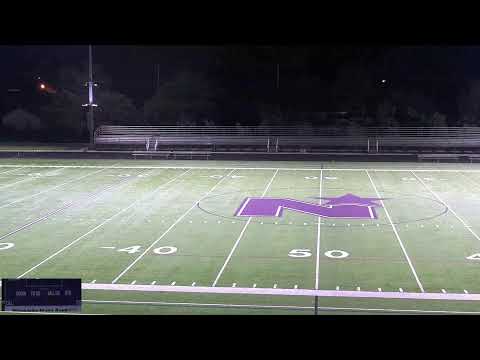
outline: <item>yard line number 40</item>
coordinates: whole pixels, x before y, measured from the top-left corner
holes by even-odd
[[[156,254],[161,255],[169,255],[174,253],[178,250],[176,247],[172,246],[164,246],[156,248],[152,251]],[[121,249],[116,250],[119,252],[126,252],[130,254],[140,252],[141,246],[132,246]]]

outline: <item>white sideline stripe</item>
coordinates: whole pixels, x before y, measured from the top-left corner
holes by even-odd
[[[412,173],[423,185],[432,195],[436,197],[436,199],[442,203],[464,226],[476,239],[480,241],[480,237],[473,231],[471,227],[467,225],[463,219],[448,205],[447,206],[446,202],[441,199],[431,188],[427,186],[423,180],[416,175],[414,171],[411,171]]]
[[[385,205],[383,200],[379,200],[391,225],[395,235],[400,245],[404,255],[414,276],[417,283],[421,291],[424,292],[424,289],[420,281],[413,265],[407,252],[399,235],[395,226]],[[374,189],[376,193],[378,198],[382,198],[381,197],[368,171],[369,170],[366,170],[366,174],[367,174]]]
[[[105,168],[85,175],[78,178],[75,178],[59,185],[53,187],[37,193],[32,195],[31,195],[18,199],[6,204],[0,206],[0,209],[25,200],[30,199],[37,196],[45,193],[59,188],[72,182],[78,181],[87,177],[98,173],[106,170],[109,168]]]
[[[20,278],[24,276],[37,268],[43,264],[64,251],[85,237],[92,233],[112,220],[121,214],[147,198],[154,195],[163,187],[176,180],[184,175],[191,170],[188,170],[177,176],[165,183],[158,186],[154,191],[147,194],[143,197],[137,200],[128,206],[118,212],[98,225],[76,239],[67,245],[45,259],[16,278]]]
[[[171,229],[172,229],[196,207],[198,203],[206,197],[220,185],[225,179],[229,179],[229,176],[236,170],[232,169],[227,175],[223,177],[206,193],[198,200],[183,214],[159,237],[141,254],[116,277],[111,283],[114,284],[132,267],[139,261],[165,236],[169,233]],[[189,171],[192,169],[188,170]]]
[[[223,308],[227,307],[238,308],[248,308],[269,309],[273,309],[277,308],[282,309],[301,309],[310,310],[315,308],[311,306],[276,305],[267,305],[245,304],[234,304],[212,303],[203,303],[181,302],[165,302],[133,301],[111,300],[83,300],[83,302],[88,303],[115,304],[124,304],[143,305],[178,306],[205,307],[219,307]]]
[[[124,291],[151,292],[197,293],[206,294],[239,294],[262,295],[294,296],[323,297],[358,298],[397,299],[424,300],[446,300],[451,301],[455,300],[468,301],[480,301],[480,294],[450,293],[435,293],[419,292],[415,293],[409,292],[389,292],[345,290],[326,290],[304,289],[282,288],[253,288],[231,287],[180,286],[164,285],[141,285],[119,284],[98,284],[82,283],[82,289],[91,290]]]
[[[316,259],[315,280],[315,289],[319,289],[319,267],[320,251],[320,247],[321,225],[321,219],[322,218],[318,217],[317,233],[316,254]],[[322,190],[322,186],[323,170],[320,170],[319,192],[319,204],[321,204]]]
[[[182,169],[217,170],[275,170],[277,169],[281,171],[318,171],[322,170],[327,171],[358,171],[362,172],[368,170],[378,172],[406,172],[410,171],[425,172],[447,172],[457,173],[459,172],[474,173],[480,172],[480,169],[476,170],[472,169],[412,169],[404,168],[406,169],[399,168],[395,169],[379,168],[322,168],[286,168],[264,167],[236,167],[232,166],[220,167],[196,166],[191,167],[189,166],[113,166],[110,168],[119,169]],[[107,166],[97,165],[49,165],[10,165],[6,164],[4,165],[0,165],[0,168],[5,167],[14,167],[19,168],[23,167],[42,168],[46,167],[49,168],[61,167],[70,168],[104,168]]]
[[[175,306],[202,307],[238,308],[276,309],[283,309],[314,310],[313,306],[278,305],[237,304],[211,303],[178,302],[133,301],[115,300],[91,300],[87,299],[82,301],[86,303],[113,304],[142,305]],[[319,310],[350,311],[361,311],[370,312],[374,311],[383,312],[400,312],[423,313],[455,314],[480,314],[480,312],[457,311],[443,310],[396,309],[382,308],[367,308],[345,307],[318,307]]]
[[[229,262],[241,239],[252,219],[252,217],[249,217],[232,248],[223,265],[217,275],[213,283],[212,284],[213,287],[215,287],[224,270]],[[263,198],[267,192],[269,188],[277,174],[279,170],[280,169],[276,169],[271,179],[270,180],[261,196]]]

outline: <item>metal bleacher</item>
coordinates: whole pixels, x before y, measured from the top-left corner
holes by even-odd
[[[474,153],[480,150],[480,127],[439,127],[435,128],[417,127],[400,127],[396,128],[382,127],[351,127],[345,128],[323,127],[264,126],[256,127],[208,126],[175,127],[165,126],[101,126],[95,130],[95,145],[98,150],[128,150],[154,152],[171,151],[206,152],[266,152],[271,153],[294,152],[314,153],[321,152],[339,152],[343,151],[373,153],[405,152],[416,153],[444,153],[449,152]]]

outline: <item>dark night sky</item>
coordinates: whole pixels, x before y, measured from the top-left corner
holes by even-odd
[[[425,47],[380,48],[368,49],[352,46],[346,51],[352,60],[366,53],[371,55],[370,69],[391,81],[406,87],[423,88],[427,92],[435,92],[446,100],[454,98],[458,89],[466,85],[469,80],[480,78],[480,47]],[[218,60],[222,51],[222,47],[192,46],[114,46],[95,45],[94,50],[94,62],[102,64],[106,72],[112,77],[112,88],[130,96],[140,107],[144,100],[153,94],[155,83],[155,64],[160,64],[160,82],[168,80],[174,72],[186,68],[201,72],[207,72],[218,69]],[[59,67],[67,65],[79,66],[83,62],[87,61],[87,46],[56,46],[36,45],[34,46],[0,46],[3,69],[0,76],[1,83],[7,88],[28,88],[37,75],[53,79]],[[298,76],[308,77],[316,75],[331,76],[339,66],[328,57],[334,47],[326,46],[309,47],[311,55],[308,63],[296,64],[291,54],[304,52],[305,48],[298,46],[274,57],[268,52],[254,50],[245,52],[251,55],[249,59],[233,56],[229,57],[229,70],[233,78],[243,81],[239,86],[241,91],[247,80],[253,83],[260,77],[273,75],[264,73],[273,69],[274,64],[278,61],[282,67],[282,86],[288,86],[288,82]]]

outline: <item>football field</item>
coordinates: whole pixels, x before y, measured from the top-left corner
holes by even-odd
[[[460,314],[480,313],[480,164],[345,162],[81,160],[29,159],[0,159],[0,278],[81,278],[83,285],[83,313],[88,314],[349,314]]]

